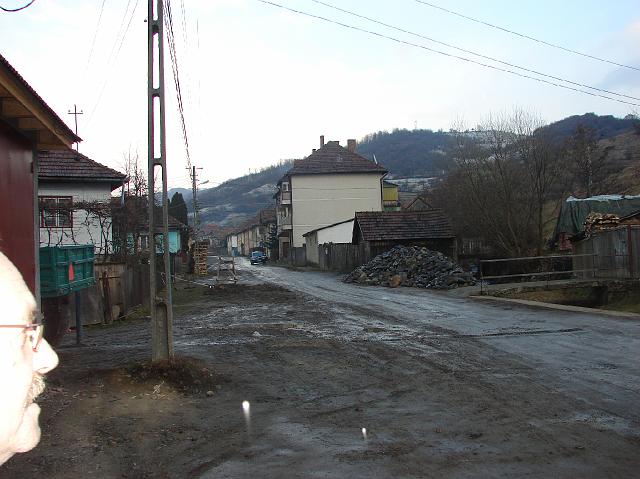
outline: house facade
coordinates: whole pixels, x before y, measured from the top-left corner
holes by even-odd
[[[355,140],[348,140],[348,147],[343,147],[336,141],[324,142],[324,137],[320,136],[320,148],[304,159],[295,161],[293,166],[279,181],[276,195],[279,247],[280,257],[287,258],[291,256],[291,248],[303,248],[305,244],[304,233],[353,218],[356,211],[383,211],[382,180],[388,171],[381,166],[357,154]]]
[[[39,283],[38,226],[39,222],[37,201],[38,181],[38,157],[34,152],[40,149],[52,149],[69,150],[74,142],[81,141],[14,68],[0,54],[0,203],[4,206],[0,218],[0,242],[3,252],[13,263],[20,272],[29,288],[39,302]]]
[[[303,235],[305,237],[306,257],[307,261],[316,264],[319,262],[318,246],[328,243],[341,244],[351,243],[353,230],[354,219],[350,219],[335,224],[309,231]]]
[[[227,252],[232,256],[241,255],[246,256],[255,250],[260,250],[264,252],[272,258],[276,255],[271,250],[271,241],[277,224],[275,208],[265,208],[255,216],[247,220],[234,232],[227,236]]]
[[[389,181],[383,180],[383,211],[401,211],[401,204],[399,198],[399,189],[398,185]]]
[[[108,255],[114,252],[111,210],[111,192],[122,186],[126,179],[125,175],[92,160],[84,155],[72,150],[62,151],[49,151],[38,152],[39,166],[38,178],[39,226],[39,246],[53,246],[94,244],[96,255]]]

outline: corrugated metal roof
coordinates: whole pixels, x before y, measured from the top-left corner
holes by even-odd
[[[455,237],[449,218],[440,209],[431,209],[426,211],[356,212],[354,230],[359,228],[365,241],[377,241],[411,239],[446,239]]]

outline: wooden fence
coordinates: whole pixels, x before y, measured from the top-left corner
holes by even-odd
[[[587,277],[627,279],[640,279],[640,226],[624,226],[616,229],[603,231],[595,233],[590,237],[575,244],[574,249],[578,255],[593,255],[593,259],[587,258],[578,260],[578,264],[574,264],[574,269],[586,269],[591,268],[595,271]]]
[[[326,243],[318,246],[318,255],[319,261],[318,266],[323,270],[327,270],[347,273],[360,266],[368,262],[371,258],[371,253],[368,243],[362,243],[359,245],[355,245],[348,243]]]

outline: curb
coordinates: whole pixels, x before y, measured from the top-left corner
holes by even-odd
[[[628,312],[607,310],[597,309],[584,307],[541,302],[536,301],[497,297],[493,296],[487,296],[469,295],[468,298],[476,300],[481,300],[517,304],[530,307],[544,309],[549,309],[561,311],[575,312],[620,318],[633,319],[640,320],[640,314]]]

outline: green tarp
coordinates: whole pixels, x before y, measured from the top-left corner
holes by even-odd
[[[560,234],[565,233],[571,236],[583,231],[584,227],[584,223],[589,213],[593,212],[605,214],[613,214],[623,217],[631,214],[640,211],[640,196],[602,195],[583,199],[575,198],[571,196],[563,204],[559,215],[554,234],[554,241],[557,241]]]

